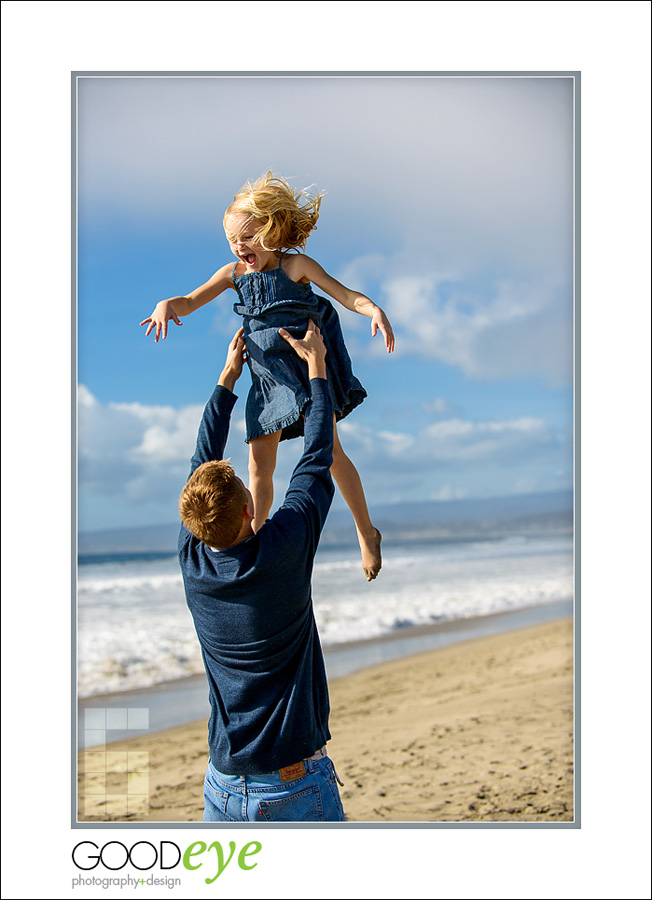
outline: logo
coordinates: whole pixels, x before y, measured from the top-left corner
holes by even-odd
[[[141,872],[148,871],[157,865],[162,870],[174,870],[180,863],[189,871],[197,870],[206,865],[216,870],[212,877],[205,877],[205,884],[211,884],[219,877],[235,857],[240,870],[247,871],[256,867],[258,863],[248,861],[262,850],[262,844],[255,840],[244,845],[236,855],[236,841],[229,841],[228,856],[220,841],[215,841],[208,845],[203,841],[192,842],[183,852],[175,842],[162,840],[157,847],[149,841],[139,841],[128,847],[120,841],[109,841],[100,847],[93,841],[81,841],[72,850],[72,861],[78,869],[85,871],[95,870],[99,865],[112,872],[119,871],[129,865]],[[180,883],[179,879],[134,878],[129,876],[118,879],[109,879],[109,881],[119,883],[119,887],[164,883],[168,886],[177,886],[170,881]],[[87,883],[88,879],[81,877],[73,880],[73,887]]]

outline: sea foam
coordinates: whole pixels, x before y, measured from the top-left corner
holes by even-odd
[[[566,534],[486,540],[439,541],[426,543],[388,542],[383,545],[384,566],[377,580],[369,584],[364,580],[357,548],[326,547],[320,550],[315,561],[313,588],[315,615],[324,646],[401,632],[404,627],[472,617],[570,599],[573,593],[573,564],[572,541]],[[186,602],[176,556],[153,560],[126,556],[78,566],[78,690],[81,697],[147,686],[202,672],[204,665]]]

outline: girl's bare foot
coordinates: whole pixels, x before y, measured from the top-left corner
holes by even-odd
[[[382,568],[381,545],[382,536],[378,529],[374,529],[370,537],[365,539],[360,534],[358,535],[362,554],[362,565],[367,581],[371,581],[375,579]]]

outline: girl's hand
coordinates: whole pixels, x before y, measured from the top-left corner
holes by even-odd
[[[155,342],[158,342],[161,335],[164,340],[167,335],[167,323],[171,318],[178,326],[182,325],[174,309],[173,304],[175,300],[185,300],[185,298],[177,297],[168,300],[160,301],[157,305],[151,316],[141,322],[139,326],[148,325],[145,336],[149,336],[150,332],[155,329]]]
[[[371,320],[371,331],[372,337],[376,336],[378,329],[383,334],[388,354],[394,351],[395,344],[395,339],[391,325],[387,317],[384,312],[380,307],[376,307]]]

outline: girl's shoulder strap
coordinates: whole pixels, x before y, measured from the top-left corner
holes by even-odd
[[[287,250],[283,250],[280,255],[278,269],[282,268],[282,262],[284,257],[288,251]]]
[[[236,274],[236,270],[238,263],[238,261],[236,261],[233,266],[232,271],[232,279],[235,283]]]

